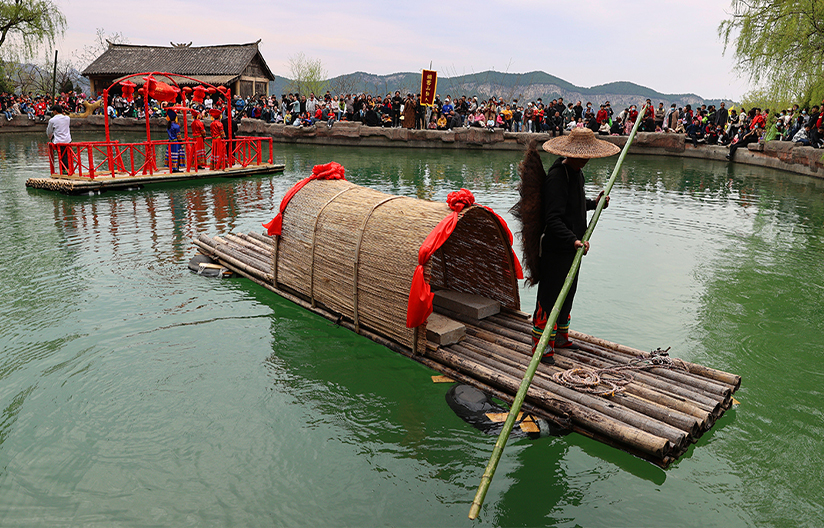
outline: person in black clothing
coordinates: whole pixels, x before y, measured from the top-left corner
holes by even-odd
[[[701,118],[697,114],[693,119],[691,124],[686,127],[686,131],[687,137],[691,139],[694,148],[698,148],[698,140],[704,138],[704,132]]]
[[[575,113],[575,118],[577,122],[581,122],[581,120],[583,113],[583,107],[581,103],[581,101],[578,101],[574,107],[573,108],[573,109]]]
[[[373,127],[377,127],[381,126],[381,121],[376,111],[375,110],[374,106],[369,106],[366,111],[364,115],[364,124]]]
[[[237,136],[239,123],[241,120],[241,113],[237,113],[232,120],[232,131],[231,138],[236,138]],[[225,136],[228,141],[229,135],[229,124],[228,115],[221,118],[221,123],[223,127]]]
[[[544,143],[543,150],[560,156],[544,175],[541,159],[534,145],[530,145],[520,166],[521,182],[519,186],[520,200],[513,209],[513,214],[521,221],[525,268],[528,273],[527,280],[530,285],[538,284],[538,298],[533,320],[533,353],[548,322],[548,317],[562,289],[576,254],[580,248],[585,255],[590,247],[589,241],[582,241],[587,225],[586,211],[594,208],[603,196],[603,192],[594,200],[587,199],[584,192],[584,176],[582,170],[589,159],[611,156],[621,151],[611,143],[598,139],[590,129],[576,128],[568,135],[554,138]],[[577,273],[559,313],[556,324],[552,329],[541,361],[553,365],[555,348],[578,348],[568,337],[570,313],[578,281]]]
[[[400,91],[396,91],[394,95],[391,100],[392,116],[392,127],[400,127],[400,108],[403,102],[403,99],[400,94]]]
[[[731,145],[729,154],[725,155],[727,160],[732,161],[734,157],[735,153],[738,148],[744,147],[748,144],[758,142],[760,135],[763,131],[760,127],[760,125],[756,125],[756,127],[751,130],[747,133],[737,142]]]

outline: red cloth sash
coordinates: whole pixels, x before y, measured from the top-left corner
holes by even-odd
[[[424,277],[424,271],[423,267],[433,254],[442,246],[452,233],[458,221],[460,212],[465,208],[474,204],[475,200],[471,192],[465,189],[450,193],[447,198],[447,203],[453,212],[438,224],[426,238],[419,249],[418,264],[414,273],[409,295],[406,327],[411,328],[417,327],[425,322],[433,310],[432,304],[434,295]],[[494,214],[504,228],[509,237],[510,247],[512,243],[512,236],[511,232],[503,219],[488,207],[482,206]],[[522,279],[523,275],[521,265],[513,251],[513,258],[517,278]]]
[[[288,204],[295,195],[308,183],[313,180],[324,179],[328,180],[341,179],[345,180],[345,170],[343,166],[335,162],[331,162],[324,165],[316,165],[313,169],[312,175],[298,182],[286,193],[281,202],[279,212],[275,218],[268,223],[262,224],[267,230],[268,235],[273,236],[280,236],[282,229],[282,215]]]

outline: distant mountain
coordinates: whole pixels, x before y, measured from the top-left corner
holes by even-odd
[[[453,97],[464,95],[487,99],[494,96],[510,100],[517,99],[521,102],[536,101],[539,97],[545,102],[562,96],[566,102],[591,101],[595,107],[605,101],[610,101],[613,107],[635,105],[649,97],[656,106],[661,101],[668,107],[671,103],[682,105],[719,104],[719,99],[705,99],[695,94],[664,94],[634,83],[624,81],[614,82],[588,88],[578,86],[542,71],[518,74],[488,71],[478,73],[449,77],[439,77],[438,82],[438,92],[442,98],[448,94]],[[328,89],[333,93],[365,93],[385,95],[400,90],[404,95],[409,92],[419,93],[421,74],[416,72],[395,73],[387,75],[376,75],[363,72],[356,72],[328,79]],[[270,94],[279,95],[286,92],[290,80],[278,76],[270,85]]]

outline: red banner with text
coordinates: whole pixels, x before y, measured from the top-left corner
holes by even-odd
[[[433,106],[435,100],[437,83],[437,71],[429,70],[422,70],[421,87],[420,94],[421,92],[421,105]]]

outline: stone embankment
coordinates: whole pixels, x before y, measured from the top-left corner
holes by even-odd
[[[245,119],[240,126],[240,134],[272,137],[275,143],[282,143],[362,147],[397,147],[507,151],[522,151],[530,141],[543,142],[550,138],[549,134],[514,133],[497,130],[492,131],[476,128],[464,128],[451,131],[413,130],[394,128],[369,127],[356,122],[335,123],[331,128],[322,123],[308,128],[265,123],[259,120]],[[824,150],[798,146],[789,142],[770,141],[764,144],[753,144],[736,152],[735,162],[775,169],[818,178],[824,178]],[[697,149],[680,134],[652,133],[638,133],[629,153],[709,159],[726,162],[727,147],[700,145]],[[0,120],[0,132],[45,132],[45,124],[18,117],[12,121]],[[113,132],[145,132],[145,121],[119,118],[111,121],[109,130]],[[85,119],[72,119],[72,130],[102,131],[104,124],[103,116],[92,116]],[[152,120],[152,133],[165,132],[165,122],[160,119]],[[622,148],[627,138],[622,136],[600,136]]]

